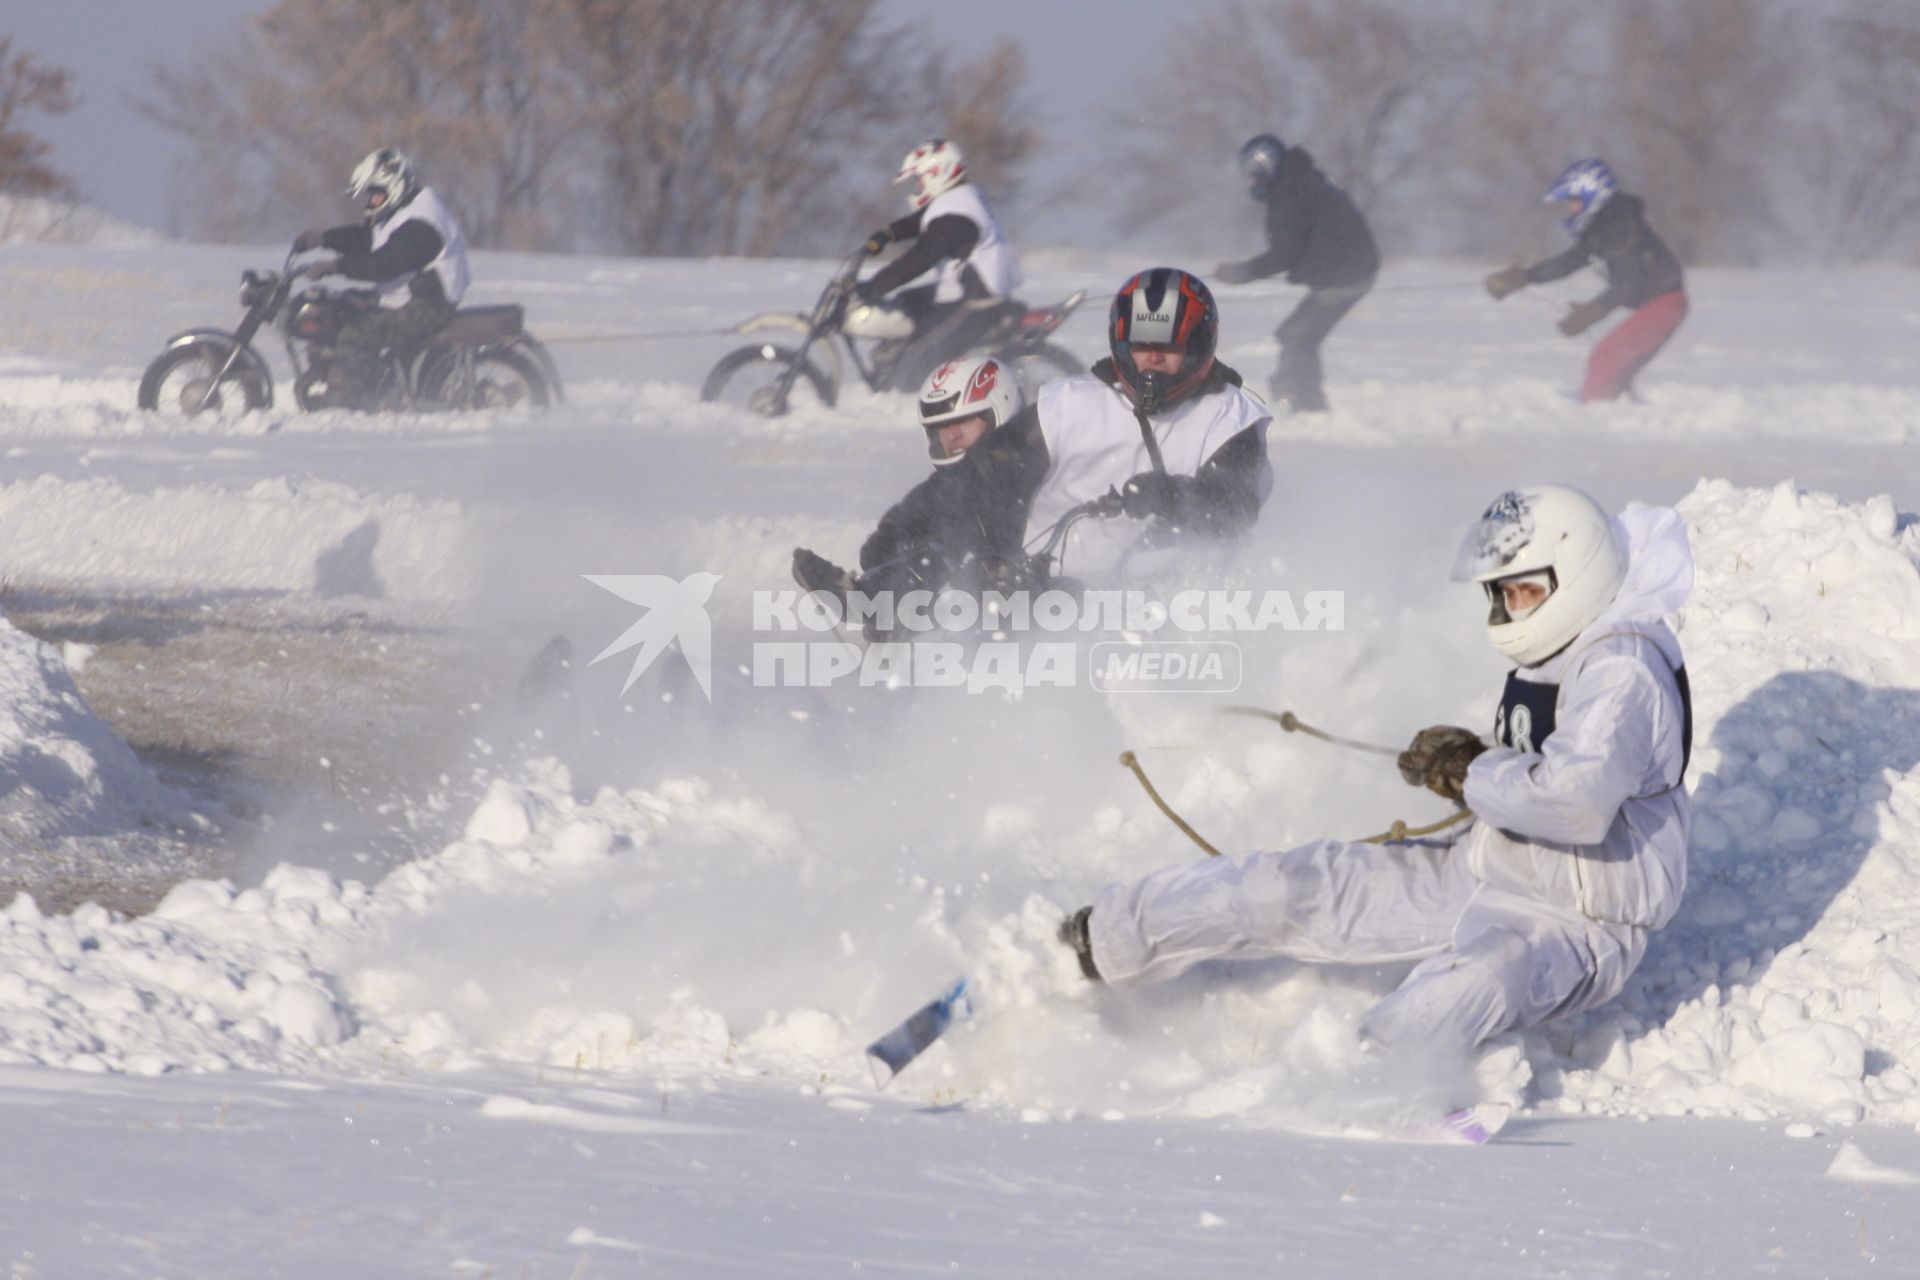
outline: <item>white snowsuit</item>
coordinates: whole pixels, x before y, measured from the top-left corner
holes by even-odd
[[[1125,485],[1130,478],[1154,469],[1133,405],[1119,390],[1091,373],[1056,379],[1041,387],[1035,411],[1051,464],[1030,505],[1024,539],[1029,551],[1036,550],[1071,509]],[[1271,415],[1263,403],[1237,386],[1227,385],[1204,395],[1191,395],[1149,418],[1165,467],[1171,475],[1192,476],[1229,441],[1250,428],[1258,430],[1261,446],[1259,493],[1263,502],[1272,486],[1271,468],[1263,456]],[[1081,520],[1071,526],[1055,567],[1061,573],[1093,584],[1125,580],[1124,562],[1153,529],[1151,521],[1126,517]]]
[[[1495,733],[1519,741],[1489,748],[1469,767],[1464,797],[1477,816],[1458,837],[1377,846],[1325,840],[1284,851],[1214,858],[1111,887],[1097,899],[1089,924],[1094,960],[1103,978],[1116,985],[1171,977],[1204,960],[1243,954],[1333,963],[1420,961],[1398,989],[1369,1013],[1360,1030],[1371,1041],[1466,1049],[1495,1035],[1600,1004],[1616,996],[1644,954],[1648,934],[1671,920],[1685,887],[1689,808],[1682,780],[1690,723],[1679,644],[1661,618],[1683,604],[1694,578],[1685,525],[1672,509],[1633,506],[1614,522],[1630,559],[1616,600],[1565,649],[1537,667],[1512,672]]]

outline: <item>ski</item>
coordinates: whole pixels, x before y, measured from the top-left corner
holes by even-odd
[[[1323,1122],[1305,1119],[1282,1119],[1278,1127],[1301,1136],[1420,1145],[1485,1145],[1501,1131],[1513,1111],[1508,1104],[1488,1102],[1460,1109],[1433,1120],[1391,1121],[1384,1124]]]
[[[1511,1114],[1512,1107],[1503,1103],[1483,1103],[1450,1113],[1443,1120],[1441,1130],[1437,1132],[1436,1141],[1455,1141],[1473,1145],[1485,1144],[1501,1131]]]
[[[922,1007],[900,1024],[877,1039],[865,1049],[876,1088],[883,1088],[908,1065],[939,1039],[954,1022],[970,1015],[972,1011],[967,995],[967,979],[961,978],[952,983],[942,995]]]

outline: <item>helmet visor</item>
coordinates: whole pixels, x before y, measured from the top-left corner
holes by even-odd
[[[1454,581],[1485,581],[1532,566],[1509,567],[1527,551],[1534,539],[1534,525],[1531,507],[1522,493],[1510,492],[1495,501],[1464,537],[1450,573]]]
[[[1520,621],[1537,611],[1557,589],[1557,576],[1552,568],[1526,572],[1488,581],[1483,584],[1489,598],[1490,608],[1488,622],[1491,627]]]

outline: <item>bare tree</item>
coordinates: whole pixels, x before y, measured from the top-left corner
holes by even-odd
[[[1304,145],[1366,212],[1373,213],[1423,177],[1418,161],[1419,115],[1441,89],[1455,42],[1449,17],[1394,0],[1298,0],[1259,6],[1229,0],[1197,13],[1168,51],[1132,71],[1121,102],[1142,104],[1120,112],[1118,146],[1125,158],[1121,172],[1136,176],[1124,188],[1123,218],[1136,227],[1178,219],[1219,223],[1209,212],[1234,185],[1224,174],[1238,146],[1254,133],[1272,130],[1290,143]]]
[[[37,196],[71,196],[74,190],[68,178],[48,164],[52,144],[32,130],[32,120],[37,116],[60,116],[72,110],[80,102],[73,89],[74,73],[69,69],[49,65],[31,51],[14,51],[12,37],[0,35],[0,193]]]
[[[1545,247],[1554,225],[1537,202],[1552,177],[1575,157],[1604,150],[1604,138],[1596,136],[1597,101],[1604,78],[1585,71],[1577,50],[1593,34],[1583,16],[1588,10],[1540,4],[1538,0],[1492,0],[1470,40],[1460,47],[1454,95],[1445,110],[1434,113],[1424,140],[1430,152],[1445,159],[1429,177],[1428,220],[1442,222],[1441,243],[1447,250],[1500,257],[1524,256]]]
[[[954,139],[964,149],[971,177],[992,193],[997,202],[1011,204],[1020,197],[1020,173],[1041,146],[1043,136],[1033,123],[1040,113],[1026,92],[1026,60],[1019,43],[1003,37],[982,57],[950,65],[937,59],[926,74],[942,135]]]
[[[189,222],[195,232],[226,237],[297,226],[338,208],[347,173],[359,156],[381,145],[397,145],[417,156],[477,244],[553,248],[567,239],[553,219],[552,180],[567,150],[571,101],[545,18],[553,0],[283,0],[236,31],[229,41],[185,63],[158,67],[141,105],[152,120],[187,139],[192,150],[180,189],[193,194]]]
[[[1788,172],[1804,178],[1794,212],[1805,214],[1811,224],[1801,238],[1814,258],[1841,262],[1908,255],[1920,244],[1916,223],[1920,210],[1920,18],[1884,9],[1840,15],[1825,25],[1826,76],[1810,85],[1812,121],[1798,137]]]
[[[1769,0],[1691,0],[1679,6],[1659,0],[1616,0],[1613,10],[1611,76],[1619,146],[1609,155],[1648,195],[1653,218],[1684,262],[1757,260],[1777,228],[1768,176],[1768,159],[1777,153],[1793,53],[1779,12]]]
[[[799,5],[778,0],[710,0],[695,7],[664,0],[567,0],[565,38],[584,87],[588,126],[606,176],[608,228],[617,247],[637,252],[757,254],[838,245],[859,222],[849,205],[849,174],[878,177],[881,140],[891,136],[914,81],[904,33],[878,22],[876,0],[821,0]]]

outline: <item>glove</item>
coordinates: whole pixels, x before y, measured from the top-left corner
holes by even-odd
[[[1593,299],[1573,305],[1558,323],[1559,331],[1569,337],[1577,336],[1591,327],[1606,315],[1611,307],[1600,299]]]
[[[1471,741],[1450,742],[1435,749],[1426,771],[1425,784],[1428,789],[1441,797],[1457,804],[1464,804],[1464,786],[1471,762],[1487,749],[1487,745],[1477,738]]]
[[[1434,726],[1420,731],[1414,737],[1409,747],[1398,756],[1396,762],[1404,781],[1411,786],[1427,785],[1428,772],[1437,753],[1444,747],[1471,744],[1484,748],[1480,738],[1470,730],[1456,726]]]
[[[893,241],[890,232],[887,228],[882,228],[872,233],[863,244],[863,252],[868,256],[877,256]]]
[[[323,247],[325,230],[319,229],[308,229],[301,232],[293,241],[292,250],[295,254],[303,254]]]
[[[1486,277],[1485,286],[1492,298],[1498,300],[1526,286],[1528,282],[1525,267],[1514,263]]]
[[[1251,269],[1244,263],[1232,262],[1223,262],[1216,267],[1213,273],[1215,279],[1222,284],[1240,284],[1250,282],[1256,278]]]
[[[1154,515],[1170,519],[1175,513],[1178,500],[1178,477],[1159,472],[1143,472],[1127,480],[1120,490],[1121,512],[1128,517],[1140,520]]]

